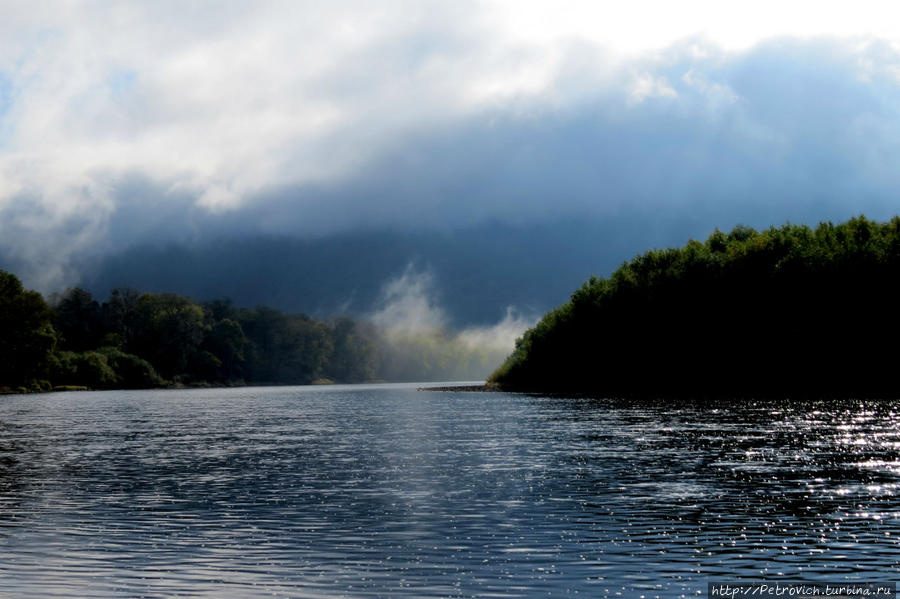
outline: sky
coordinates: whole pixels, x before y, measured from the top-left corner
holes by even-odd
[[[861,213],[883,220],[899,212],[900,168],[900,14],[891,2],[715,2],[339,1],[103,2],[0,2],[0,267],[14,266],[26,285],[48,293],[78,283],[86,264],[144,243],[200,243],[244,234],[320,238],[357,231],[458,230],[494,222],[523,227],[550,222],[643,223],[640,243],[652,246],[682,234],[701,235],[742,222],[757,226],[842,219]]]

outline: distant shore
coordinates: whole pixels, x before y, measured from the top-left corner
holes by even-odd
[[[455,385],[453,386],[418,387],[417,390],[422,391],[462,392],[498,392],[502,391],[499,387],[491,385]]]
[[[128,388],[93,388],[85,386],[71,385],[61,385],[43,389],[35,389],[0,387],[0,395],[18,395],[42,393],[82,391],[151,390],[205,389],[224,389],[249,386],[260,387],[285,386],[285,383],[256,383],[252,385],[240,384],[218,384],[201,383],[185,385],[181,384],[150,387]],[[467,392],[503,392],[500,387],[493,385],[473,385],[464,385],[422,386],[416,388],[420,391]],[[320,380],[304,384],[297,383],[296,386],[323,386],[341,384],[333,381]],[[367,383],[386,384],[386,381],[370,381]]]

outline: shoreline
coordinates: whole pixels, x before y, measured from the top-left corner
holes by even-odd
[[[0,387],[0,396],[42,394],[69,392],[133,391],[169,390],[212,389],[225,389],[249,387],[315,386],[322,386],[362,384],[366,385],[391,384],[397,382],[379,380],[356,383],[343,383],[334,381],[324,382],[319,380],[307,383],[285,383],[269,382],[265,383],[217,384],[202,383],[190,384],[178,384],[148,387],[126,387],[94,388],[78,385],[56,385],[49,389],[20,389]],[[500,392],[505,391],[497,386],[489,385],[437,385],[435,386],[420,386],[415,389],[419,391],[468,392]],[[407,384],[416,384],[412,381],[400,382]]]
[[[450,386],[418,387],[416,391],[428,391],[451,392],[478,392],[482,393],[489,392],[503,392],[499,387],[487,385],[452,385]]]

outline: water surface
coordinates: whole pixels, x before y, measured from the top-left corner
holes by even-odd
[[[618,596],[673,597],[705,595],[707,581],[740,578],[796,580],[892,580],[900,558],[900,401],[667,403],[534,397],[502,394],[420,392],[408,385],[73,393],[0,397],[0,594],[4,597],[475,597]]]

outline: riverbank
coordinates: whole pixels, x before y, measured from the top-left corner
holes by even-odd
[[[453,392],[500,392],[503,390],[498,387],[493,385],[452,385],[448,386],[424,387],[417,387],[417,391],[430,391]]]
[[[218,383],[199,382],[188,384],[180,383],[142,388],[94,388],[77,385],[62,385],[30,388],[22,387],[16,388],[0,387],[0,395],[18,395],[59,392],[82,391],[142,391],[184,389],[226,389],[244,387],[324,386],[347,384],[327,379],[318,379],[309,383],[286,384],[282,383],[256,383],[249,385],[242,381],[224,384]],[[468,392],[499,392],[503,390],[495,386],[483,385],[446,385],[431,387],[417,387],[418,391]],[[390,381],[379,380],[367,381],[362,384],[390,384]]]

